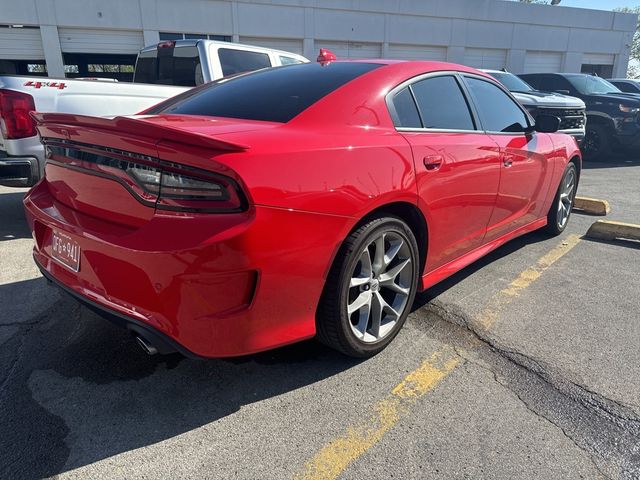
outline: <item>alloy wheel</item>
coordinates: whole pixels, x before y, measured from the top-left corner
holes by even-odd
[[[407,307],[413,279],[413,269],[411,249],[406,239],[398,233],[386,231],[375,238],[362,250],[350,276],[346,307],[352,331],[356,338],[365,343],[374,343],[383,339],[391,333]]]
[[[558,203],[558,212],[557,219],[559,228],[564,228],[570,216],[574,200],[574,192],[576,184],[576,174],[574,169],[569,169],[563,181]]]

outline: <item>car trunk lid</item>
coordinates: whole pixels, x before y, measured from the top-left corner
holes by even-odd
[[[46,177],[50,192],[57,201],[77,211],[123,225],[137,227],[150,220],[157,207],[177,207],[175,202],[164,202],[160,197],[160,184],[155,184],[160,175],[181,176],[186,168],[189,178],[196,177],[206,182],[211,181],[226,183],[222,189],[238,190],[237,195],[242,196],[236,174],[215,158],[222,154],[249,150],[249,145],[224,140],[224,134],[272,127],[270,123],[228,119],[173,115],[102,118],[53,113],[33,114],[47,153]]]

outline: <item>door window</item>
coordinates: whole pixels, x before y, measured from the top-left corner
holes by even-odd
[[[466,81],[475,103],[484,129],[489,132],[511,132],[515,133],[520,132],[524,132],[529,125],[528,117],[518,105],[501,89],[492,83],[472,77],[466,77]]]
[[[425,79],[414,83],[411,87],[416,100],[424,128],[455,130],[475,130],[474,122],[467,102],[454,76],[440,76]]]

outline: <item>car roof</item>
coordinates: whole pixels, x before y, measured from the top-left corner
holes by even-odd
[[[431,60],[411,60],[389,59],[340,59],[333,61],[342,63],[351,62],[360,62],[385,65],[385,69],[393,68],[394,70],[405,71],[423,70],[423,73],[427,73],[441,71],[456,71],[466,73],[477,74],[495,80],[484,71],[463,65],[454,63]]]

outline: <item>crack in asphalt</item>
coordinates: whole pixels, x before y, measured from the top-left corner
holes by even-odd
[[[533,413],[554,425],[579,448],[589,456],[590,460],[601,474],[608,478],[640,479],[640,418],[625,404],[605,397],[576,382],[569,380],[558,371],[538,360],[503,346],[484,329],[478,328],[470,318],[455,306],[446,304],[438,300],[433,300],[421,309],[450,324],[462,328],[472,335],[474,346],[470,349],[474,351],[478,345],[484,345],[493,356],[485,352],[474,352],[482,358],[480,362],[469,358],[469,354],[462,354],[457,347],[456,352],[468,361],[491,372],[496,382],[508,389]]]
[[[463,364],[472,364],[481,368],[492,375],[494,381],[519,400],[525,408],[538,418],[550,424],[560,430],[565,437],[574,445],[586,454],[590,462],[599,473],[605,478],[609,480],[613,480],[613,477],[606,474],[591,453],[572,438],[562,426],[541,414],[533,408],[531,406],[520,394],[516,392],[505,382],[501,380],[497,372],[485,365],[468,357],[465,353],[454,347],[455,352],[466,362]]]

